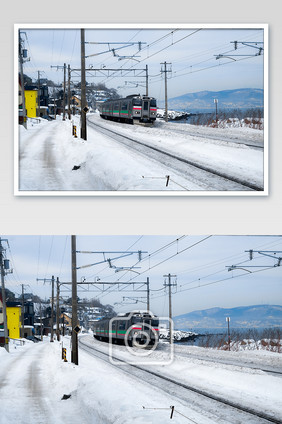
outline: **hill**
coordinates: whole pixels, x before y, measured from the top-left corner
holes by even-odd
[[[282,306],[278,305],[253,305],[255,306],[250,306],[231,308],[228,309],[215,307],[210,309],[200,310],[177,316],[173,318],[175,327],[177,329],[181,329],[185,330],[201,328],[226,328],[226,317],[230,317],[230,322],[233,328],[266,328],[282,326]]]
[[[204,91],[192,93],[188,93],[178,97],[170,98],[168,102],[169,109],[182,110],[194,113],[196,112],[211,111],[215,111],[214,99],[218,99],[218,110],[227,109],[235,109],[262,108],[264,104],[263,99],[264,94],[263,89],[258,89],[245,88],[239,89],[217,91]],[[163,106],[162,102],[159,102],[159,107]]]

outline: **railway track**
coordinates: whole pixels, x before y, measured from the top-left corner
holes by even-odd
[[[245,422],[257,424],[261,424],[272,423],[281,424],[281,420],[274,417],[264,412],[256,410],[252,408],[244,406],[234,401],[229,400],[213,394],[209,392],[181,382],[160,374],[152,370],[144,368],[138,365],[132,364],[128,364],[124,359],[113,356],[111,357],[115,360],[126,366],[126,370],[123,365],[122,370],[127,373],[140,379],[153,386],[155,386],[176,398],[187,403],[200,412],[204,414],[203,401],[213,401],[213,404],[209,403],[207,414],[209,419],[216,419],[216,422],[241,423]],[[109,358],[108,354],[84,342],[80,338],[79,345],[86,352],[99,359],[109,363]],[[231,407],[232,412],[229,411]]]
[[[186,132],[180,129],[176,128],[176,132],[182,134],[190,135],[192,137],[209,139],[215,141],[222,141],[227,143],[240,144],[247,146],[260,151],[264,150],[264,145],[260,143],[262,142],[257,141],[247,140],[247,141],[237,138],[225,138],[218,136],[212,136],[207,134],[203,135],[197,133],[192,131],[190,132]]]
[[[236,362],[231,360],[229,361],[225,359],[224,360],[219,358],[208,358],[203,356],[195,355],[194,355],[190,353],[188,355],[180,352],[176,352],[175,355],[178,356],[187,358],[187,356],[194,359],[198,360],[202,362],[208,362],[219,363],[228,366],[234,366],[240,368],[240,369],[245,368],[252,369],[254,370],[263,372],[277,376],[282,378],[282,371],[277,369],[270,366],[263,366],[265,367],[261,368],[258,366],[251,363],[245,362]]]
[[[215,170],[208,166],[181,157],[152,145],[143,142],[121,134],[102,125],[95,123],[88,119],[88,125],[104,135],[121,143],[127,147],[136,150],[147,158],[153,159],[169,168],[180,176],[188,180],[196,183],[206,189],[217,191],[263,191],[263,187],[261,185],[252,183],[243,179],[233,176],[228,175],[223,172]]]

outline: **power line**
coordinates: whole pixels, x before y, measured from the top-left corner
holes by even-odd
[[[185,36],[181,38],[181,39],[174,42],[172,42],[168,45],[164,47],[156,52],[153,53],[145,58],[140,60],[139,63],[149,59],[149,58],[153,57],[158,54],[165,50],[173,45],[177,44],[178,42],[182,41],[187,38],[191,36],[200,31],[201,31],[201,28],[200,28]],[[133,67],[137,65],[132,65],[131,68],[135,68]],[[149,47],[150,47],[150,45],[146,46]],[[174,31],[176,31],[175,29]],[[169,34],[171,34],[170,32]]]
[[[187,247],[181,250],[158,263],[154,265],[154,266],[147,269],[142,272],[140,272],[138,276],[139,276],[149,271],[171,259],[176,256],[192,248],[210,238],[213,235],[209,235]],[[136,276],[133,277],[126,281],[129,282],[138,277]],[[144,260],[146,259],[145,257]],[[184,237],[183,235],[182,237]]]

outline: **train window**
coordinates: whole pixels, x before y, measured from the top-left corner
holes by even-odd
[[[151,323],[152,327],[158,327],[159,325],[159,321],[157,320],[152,320]]]
[[[143,105],[144,110],[148,110],[149,101],[148,103],[148,101],[144,101],[144,107]]]
[[[140,99],[133,99],[133,105],[138,106],[142,106],[142,100]]]
[[[156,103],[156,99],[151,99],[150,104],[151,107],[156,107],[157,106]]]
[[[135,323],[142,322],[142,318],[140,317],[132,317],[132,323],[134,324]]]
[[[121,330],[125,330],[125,322],[121,322],[119,325],[119,328],[117,329]]]
[[[122,102],[122,106],[121,109],[123,110],[127,110],[127,104],[125,101],[123,104]]]

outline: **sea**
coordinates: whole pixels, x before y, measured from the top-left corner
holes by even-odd
[[[208,347],[214,347],[224,343],[228,341],[228,332],[227,328],[198,328],[194,329],[182,330],[185,331],[196,333],[196,335],[193,339],[177,343],[188,345]],[[263,339],[281,339],[282,335],[282,327],[277,327],[273,328],[230,328],[230,338],[235,341],[239,340],[248,339],[252,339],[256,341]]]

